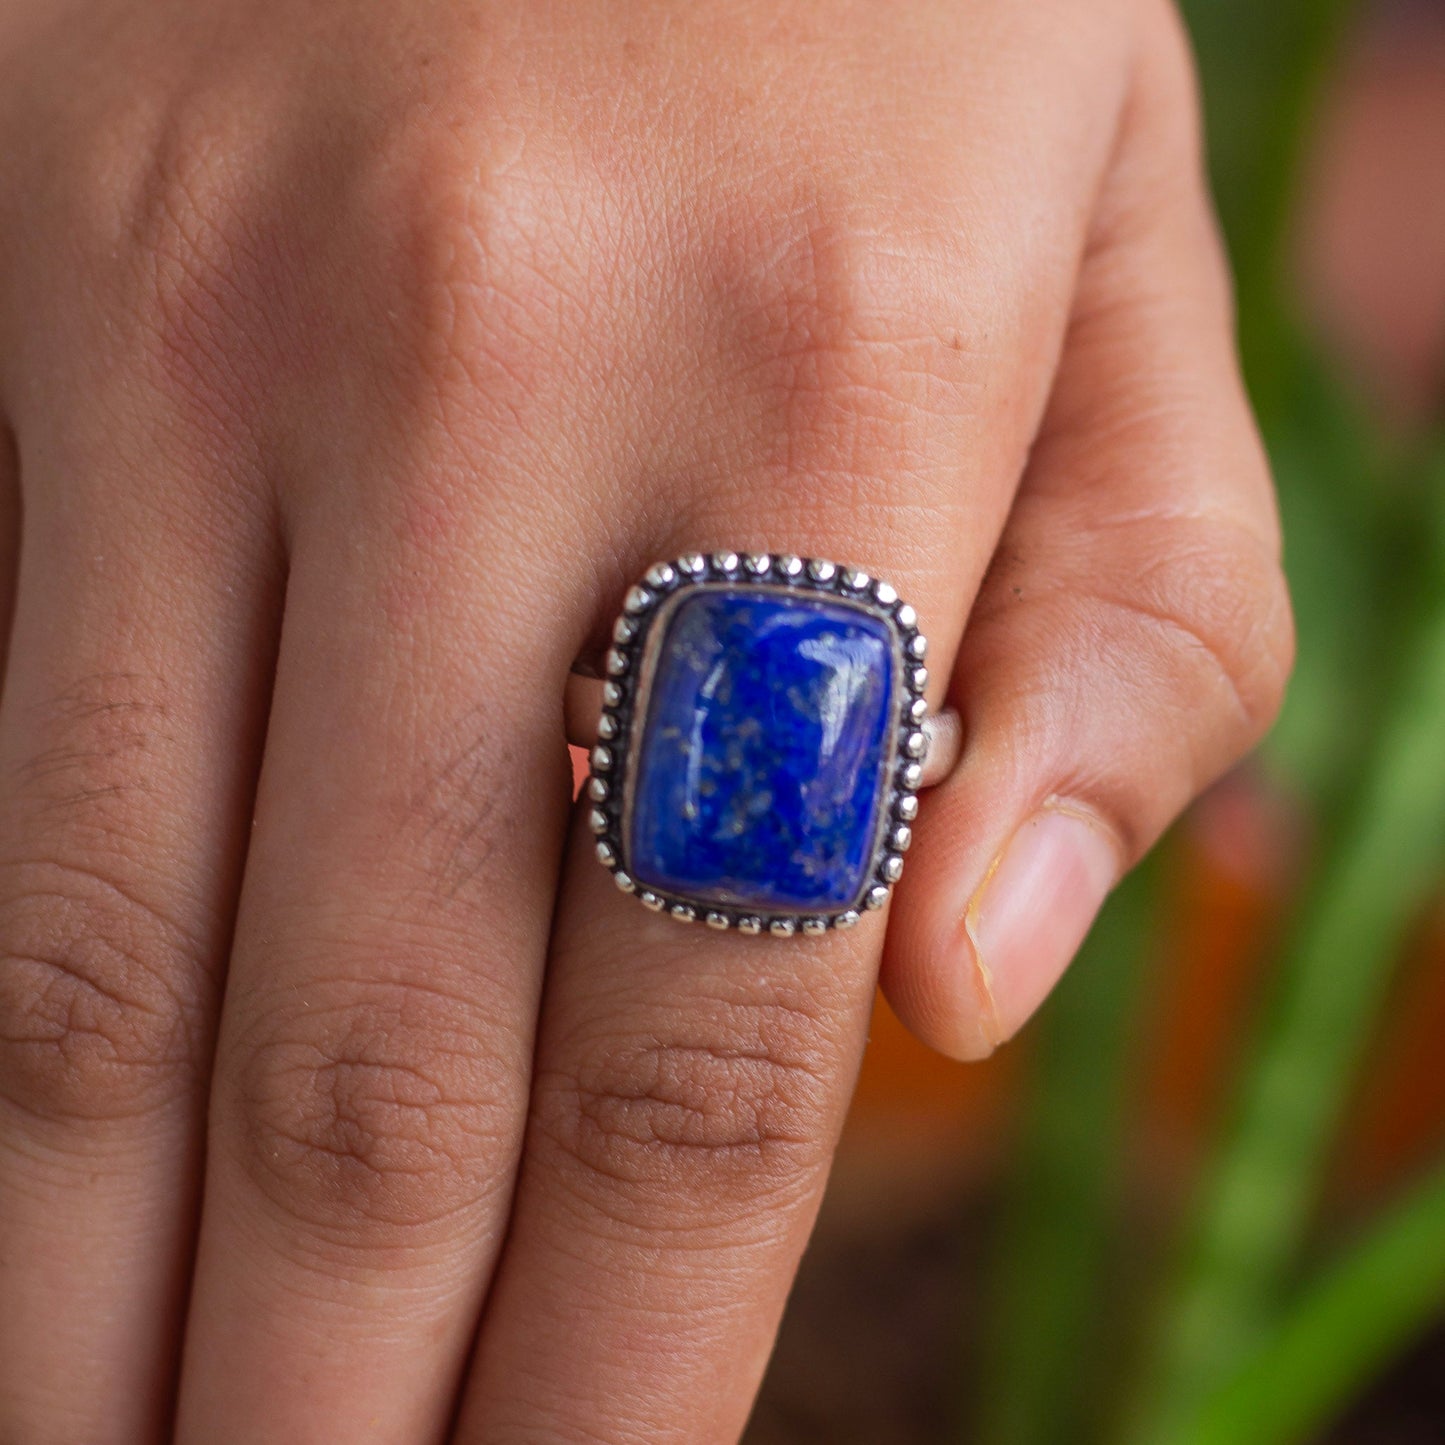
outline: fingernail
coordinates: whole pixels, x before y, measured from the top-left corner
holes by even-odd
[[[1080,813],[1048,806],[1019,827],[970,905],[964,921],[982,987],[993,1011],[991,1042],[997,1045],[1012,1036],[1035,1011],[1060,978],[1082,942],[1119,872],[1117,848],[1101,825]]]

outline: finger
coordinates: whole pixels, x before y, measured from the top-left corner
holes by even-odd
[[[980,1057],[1020,1028],[1064,970],[1118,874],[1147,848],[1185,803],[1253,744],[1276,712],[1293,649],[1289,605],[1279,567],[1277,527],[1267,469],[1236,370],[1226,278],[1199,167],[1188,62],[1177,33],[1170,33],[1140,75],[1115,167],[1101,203],[1052,400],[1016,505],[966,633],[951,687],[969,738],[964,762],[947,784],[927,795],[916,832],[915,859],[892,922],[882,982],[895,1009],[924,1039],[958,1058]]]
[[[506,541],[522,525],[545,529],[567,556],[569,520],[522,488],[480,488],[465,474],[451,508],[435,475],[420,507],[391,502],[405,487],[331,499],[347,510],[344,528],[319,504],[298,522],[277,688],[217,1062],[203,1224],[183,1374],[180,1441],[349,1440],[417,1442],[441,1438],[509,1206],[530,1073],[533,1025],[569,795],[559,699],[586,620],[577,585],[540,557],[514,559]]]
[[[567,863],[550,958],[527,1149],[507,1248],[487,1307],[459,1429],[461,1440],[733,1440],[742,1428],[823,1186],[864,1041],[881,941],[876,915],[852,931],[778,941],[679,926],[644,912],[609,883],[579,828]],[[1090,107],[1102,133],[1030,134],[1025,150],[1042,168],[1065,167],[1051,195],[1061,210],[1038,228],[999,218],[1000,234],[1049,238],[1025,257],[965,264],[955,252],[936,272],[909,247],[918,239],[896,215],[887,228],[818,227],[803,245],[770,237],[760,254],[807,257],[806,278],[772,267],[750,295],[775,287],[762,327],[781,340],[773,356],[753,357],[742,404],[724,377],[708,397],[723,465],[668,498],[675,517],[647,541],[648,560],[693,548],[746,547],[838,557],[889,580],[917,610],[943,675],[1007,509],[1034,417],[1028,404],[995,406],[992,398],[1042,396],[1083,233],[1073,187],[1088,189],[1108,150],[1108,106]],[[998,279],[1018,265],[1045,301],[1020,324],[1016,296]],[[758,415],[783,428],[770,436],[753,431]]]
[[[79,425],[36,444],[26,456],[26,502],[17,607],[0,726],[0,1436],[3,1440],[129,1442],[160,1438],[167,1418],[193,1234],[209,1050],[259,746],[279,579],[263,519],[227,510],[225,479],[213,476],[193,508],[170,479],[192,480],[204,463],[167,456],[151,431],[88,433]],[[140,476],[165,500],[164,510],[137,496]]]

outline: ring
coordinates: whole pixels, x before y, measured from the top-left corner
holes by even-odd
[[[572,679],[567,712],[574,723],[590,699],[596,722],[586,789],[596,854],[621,890],[678,920],[751,934],[818,934],[857,923],[863,911],[882,908],[901,875],[921,788],[949,773],[960,749],[961,730],[956,712],[928,715],[926,650],[915,612],[886,581],[824,559],[721,552],[658,563],[626,595],[600,680]]]

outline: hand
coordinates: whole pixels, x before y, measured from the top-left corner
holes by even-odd
[[[174,1407],[180,1442],[437,1441],[463,1442],[733,1440],[742,1428],[821,1191],[862,1048],[876,976],[922,1038],[974,1058],[1017,1029],[1063,969],[1108,888],[1186,802],[1256,739],[1275,711],[1292,644],[1270,490],[1232,357],[1227,287],[1201,177],[1191,76],[1177,21],[1157,0],[502,3],[498,0],[14,0],[0,20],[0,391],[14,599],[0,745],[0,1439],[98,1444],[158,1439]],[[963,712],[965,760],[925,801],[906,877],[886,923],[786,943],[684,929],[618,894],[570,816],[561,701],[573,661],[599,654],[625,587],[655,558],[725,546],[839,557],[889,579],[916,605],[931,642],[932,697]]]

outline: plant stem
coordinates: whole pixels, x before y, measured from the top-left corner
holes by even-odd
[[[1380,1011],[1403,936],[1445,868],[1445,548],[1438,547],[1422,575],[1420,622],[1403,656],[1399,686],[1341,831],[1325,857],[1283,953],[1278,1005],[1252,1060],[1243,1072],[1230,1126],[1187,1234],[1185,1263],[1164,1311],[1156,1359],[1136,1402],[1125,1438],[1147,1445],[1190,1439],[1203,1402],[1268,1329],[1307,1229],[1335,1125]],[[1445,532],[1445,477],[1432,478],[1435,536]]]
[[[1184,1440],[1184,1445],[1288,1445],[1312,1438],[1409,1339],[1445,1309],[1445,1166],[1440,1166],[1353,1250],[1319,1279],[1227,1384],[1208,1403]]]
[[[1031,1085],[1012,1179],[1003,1200],[987,1342],[988,1359],[980,1377],[977,1427],[961,1436],[980,1445],[1048,1445],[1081,1438],[1082,1391],[1094,1377],[1085,1360],[1096,1335],[1094,1316],[1118,1182],[1124,1097],[1136,1028],[1144,960],[1153,931],[1159,861],[1151,858],[1116,890],[1063,983],[1030,1032]]]

